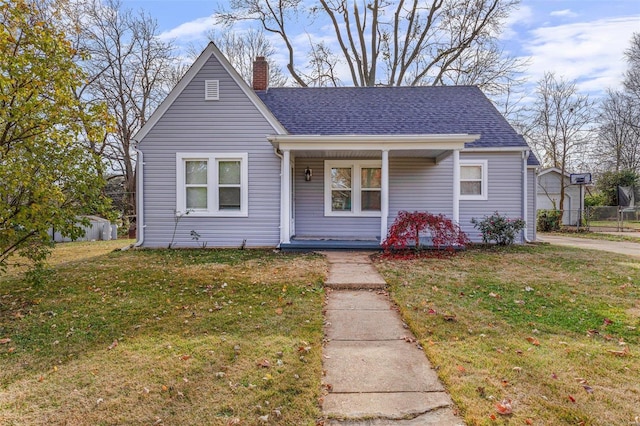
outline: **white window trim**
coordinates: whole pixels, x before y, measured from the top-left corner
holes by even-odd
[[[460,160],[459,163],[460,168],[467,166],[480,166],[481,170],[481,194],[477,195],[463,195],[461,192],[461,182],[463,181],[462,177],[458,183],[458,189],[460,196],[459,200],[488,200],[488,160]],[[460,177],[462,174],[460,170]]]
[[[324,165],[324,215],[338,217],[381,217],[381,211],[361,211],[361,181],[360,172],[362,168],[382,168],[382,162],[374,160],[325,160]],[[331,169],[335,167],[352,168],[352,200],[351,211],[332,211],[331,206]]]
[[[176,215],[181,216],[185,215],[197,217],[248,217],[248,153],[179,153],[176,153]],[[220,210],[218,205],[219,201],[218,194],[218,161],[236,160],[240,161],[241,171],[241,206],[240,210]],[[185,161],[207,161],[207,209],[197,210],[186,208],[186,200]]]

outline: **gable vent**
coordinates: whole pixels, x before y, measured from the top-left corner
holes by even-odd
[[[219,80],[205,80],[205,100],[209,100],[214,101],[219,100]]]

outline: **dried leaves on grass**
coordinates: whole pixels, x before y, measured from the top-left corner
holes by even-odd
[[[450,260],[420,259],[409,261],[380,260],[377,265],[391,286],[391,295],[398,304],[406,322],[418,338],[465,417],[467,424],[492,424],[507,419],[515,424],[632,424],[634,417],[640,415],[636,397],[640,392],[640,357],[636,355],[640,339],[637,333],[640,319],[630,313],[640,305],[640,261],[616,255],[544,246],[500,249],[471,249]],[[455,322],[440,321],[438,312],[448,312],[455,316]]]
[[[6,278],[0,296],[0,327],[7,342],[0,345],[0,358],[3,364],[0,381],[5,391],[0,394],[0,424],[201,424],[224,425],[237,419],[240,424],[312,424],[319,415],[317,400],[320,390],[323,280],[325,263],[320,257],[304,255],[286,256],[267,251],[249,250],[142,250],[116,253],[59,266],[44,287],[30,288],[17,277]]]

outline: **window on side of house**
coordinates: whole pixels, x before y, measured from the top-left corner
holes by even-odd
[[[487,185],[488,181],[488,169],[486,160],[460,160],[460,200],[488,200],[488,195]]]
[[[178,153],[176,157],[177,169],[176,211],[178,215],[187,213],[194,216],[220,216],[227,217],[248,215],[248,154],[244,153]]]
[[[381,206],[381,162],[377,161],[336,160],[334,161],[325,161],[325,216],[380,216]]]

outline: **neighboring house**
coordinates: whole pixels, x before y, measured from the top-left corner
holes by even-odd
[[[541,210],[560,209],[560,196],[561,188],[564,184],[565,190],[565,196],[563,208],[562,225],[577,226],[580,211],[584,208],[580,195],[580,185],[570,185],[570,175],[567,171],[561,179],[562,171],[558,168],[553,167],[541,170],[538,175],[537,198],[537,207]]]
[[[80,216],[79,218],[85,219],[89,222],[87,226],[78,223],[79,226],[82,227],[84,231],[84,235],[74,240],[68,237],[64,236],[53,228],[48,231],[49,235],[54,242],[88,241],[93,241],[117,239],[117,225],[111,224],[109,220],[96,216],[88,215],[90,216]]]
[[[526,238],[535,240],[536,160],[522,137],[518,135],[478,88],[469,86],[419,87],[266,88],[268,69],[262,57],[255,63],[253,89],[246,84],[214,45],[210,44],[135,137],[139,141],[138,244],[147,247],[196,246],[205,242],[208,247],[280,247],[284,249],[333,247],[342,248],[378,247],[397,215],[402,210],[442,213],[460,224],[473,240],[480,241],[480,234],[470,222],[496,211],[513,218],[520,217],[527,221]]]

